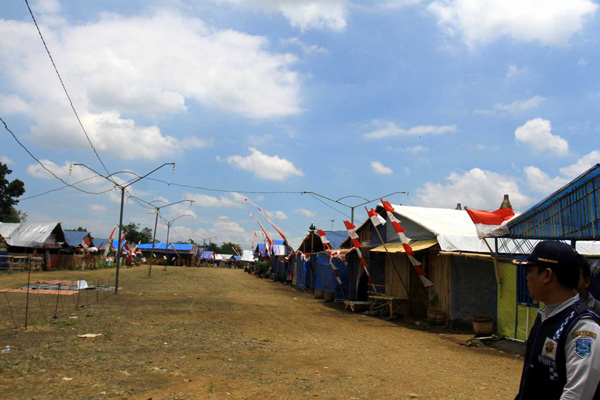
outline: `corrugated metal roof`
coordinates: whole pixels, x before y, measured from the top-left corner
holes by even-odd
[[[567,238],[581,240],[600,240],[600,205],[599,201],[600,195],[600,163],[591,168],[569,183],[553,193],[518,217],[509,222],[508,227],[512,237],[529,238],[546,238],[550,239]]]
[[[10,246],[36,248],[42,248],[56,229],[59,237],[55,238],[58,247],[60,242],[64,241],[64,232],[60,224],[56,222],[55,223],[39,224],[31,223],[9,224],[3,223],[0,227],[0,233],[3,237],[7,238],[6,241]]]

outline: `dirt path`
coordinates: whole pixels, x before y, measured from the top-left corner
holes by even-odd
[[[39,322],[26,332],[13,328],[6,317],[0,335],[0,347],[11,344],[11,354],[0,354],[0,398],[5,399],[242,399],[307,399],[513,399],[517,389],[523,359],[492,349],[460,346],[470,335],[426,332],[408,324],[396,323],[343,311],[292,288],[248,275],[239,270],[207,268],[173,268],[154,271],[151,279],[147,279],[147,267],[121,270],[121,293],[68,314],[50,323]],[[114,274],[114,269],[85,272],[60,271],[39,275],[35,278],[95,279]],[[1,277],[2,287],[19,282],[19,276]],[[83,339],[76,336],[85,333],[102,333],[99,337]],[[1,304],[0,311],[6,316],[6,304]]]

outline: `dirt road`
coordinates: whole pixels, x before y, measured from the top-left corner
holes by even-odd
[[[120,294],[78,310],[67,311],[62,317],[52,322],[36,321],[28,331],[17,329],[8,321],[6,300],[0,306],[4,318],[0,336],[0,348],[10,344],[12,352],[0,354],[0,399],[259,399],[513,399],[517,389],[523,358],[488,348],[471,348],[460,345],[471,335],[427,331],[410,324],[393,322],[344,311],[292,288],[248,275],[240,270],[209,268],[171,268],[167,271],[155,270],[149,280],[147,266],[120,270]],[[39,273],[36,278],[87,279],[91,281],[114,274],[114,269],[94,271],[61,271]],[[0,276],[1,287],[16,287],[26,276]],[[78,338],[85,333],[102,334],[92,338]],[[13,308],[16,294],[11,294]]]

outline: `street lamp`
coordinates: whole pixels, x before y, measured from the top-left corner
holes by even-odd
[[[188,214],[183,214],[185,215],[181,215],[171,220],[166,222],[167,224],[167,235],[165,253],[168,248],[169,242],[169,236],[170,228],[172,225],[174,221],[180,218],[188,216],[189,217],[193,217],[192,215]],[[167,267],[167,265],[168,259],[164,267],[164,271],[166,271]]]
[[[354,210],[355,208],[386,197],[396,194],[404,194],[408,195],[410,193],[403,191],[399,191],[384,195],[385,196],[379,196],[371,200],[369,200],[361,196],[356,195],[352,195],[344,196],[336,200],[330,198],[318,193],[310,191],[304,191],[300,194],[311,194],[325,199],[336,203],[351,209],[351,221],[354,225]],[[354,197],[359,198],[365,200],[365,202],[352,206],[344,203],[339,200],[341,200],[349,197]]]
[[[151,277],[152,263],[154,252],[156,240],[156,235],[157,225],[160,209],[167,207],[184,202],[190,202],[191,206],[195,200],[182,200],[175,202],[171,203],[167,203],[166,201],[159,199],[154,200],[147,202],[139,198],[134,196],[129,196],[136,199],[142,202],[155,209],[156,216],[153,234],[151,254],[149,265],[148,277]],[[151,204],[158,201],[162,201],[166,205],[158,206]]]
[[[90,167],[84,164],[80,163],[75,163],[71,165],[77,166],[81,166],[86,168],[109,181],[121,189],[121,195],[120,212],[117,251],[116,267],[115,290],[115,294],[119,293],[118,292],[118,285],[120,264],[121,252],[120,246],[121,236],[121,231],[123,219],[124,200],[126,188],[141,180],[167,165],[173,165],[173,174],[175,170],[175,163],[165,163],[144,175],[127,182],[127,184],[121,185],[114,181],[111,177],[114,173],[107,176],[99,173]]]

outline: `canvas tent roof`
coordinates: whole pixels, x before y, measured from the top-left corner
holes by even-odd
[[[252,250],[243,250],[241,261],[250,262],[254,262],[255,260]]]
[[[53,223],[42,224],[38,223],[22,223],[18,224],[10,223],[0,223],[0,235],[5,238],[8,246],[35,248],[43,248],[45,244],[51,247],[60,247],[60,243],[65,242],[65,235],[60,223]],[[47,243],[53,233],[55,234],[54,243]]]
[[[418,241],[436,239],[442,251],[461,251],[468,252],[489,253],[489,249],[477,236],[475,226],[465,210],[461,210],[410,206],[392,205],[399,218],[401,224],[407,231],[407,235],[410,239]],[[387,238],[394,238],[395,242],[399,241],[390,223],[386,224]],[[384,215],[383,207],[378,204],[377,211]]]

